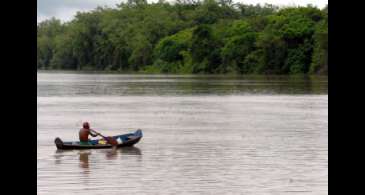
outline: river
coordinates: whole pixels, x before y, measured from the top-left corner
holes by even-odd
[[[328,86],[327,77],[277,76],[151,75],[102,74],[65,72],[56,73],[38,72],[37,80],[37,194],[188,194],[314,194],[323,195],[328,194]],[[91,126],[105,135],[114,135],[132,132],[141,128],[145,137],[132,148],[122,148],[115,151],[110,149],[61,151],[56,149],[54,142],[55,136],[67,141],[77,140],[79,130],[83,121],[89,121]]]

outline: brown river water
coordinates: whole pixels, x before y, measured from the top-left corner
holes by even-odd
[[[79,73],[59,73],[39,72],[37,86],[37,194],[203,194],[314,194],[323,195],[328,194],[328,86],[327,77],[279,76],[224,76],[130,75]],[[106,135],[114,135],[132,132],[137,129],[142,129],[144,136],[134,147],[117,149],[83,150],[59,151],[54,144],[54,138],[59,137],[65,141],[73,141],[78,139],[78,131],[83,121],[90,121],[91,127]]]

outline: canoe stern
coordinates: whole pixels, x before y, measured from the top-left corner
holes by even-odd
[[[58,137],[54,139],[56,140],[54,141],[56,145],[56,146],[58,149],[62,149],[64,144],[63,145],[63,141]]]

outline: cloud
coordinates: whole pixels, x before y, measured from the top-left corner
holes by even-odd
[[[102,6],[115,7],[117,3],[118,4],[122,2],[121,0],[37,0],[37,22],[53,17],[55,17],[63,21],[68,21],[72,19],[78,10],[79,11],[88,11],[94,9],[98,6]]]

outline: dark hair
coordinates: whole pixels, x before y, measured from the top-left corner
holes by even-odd
[[[90,126],[88,122],[84,122],[83,124],[83,128],[88,129],[90,128]]]

